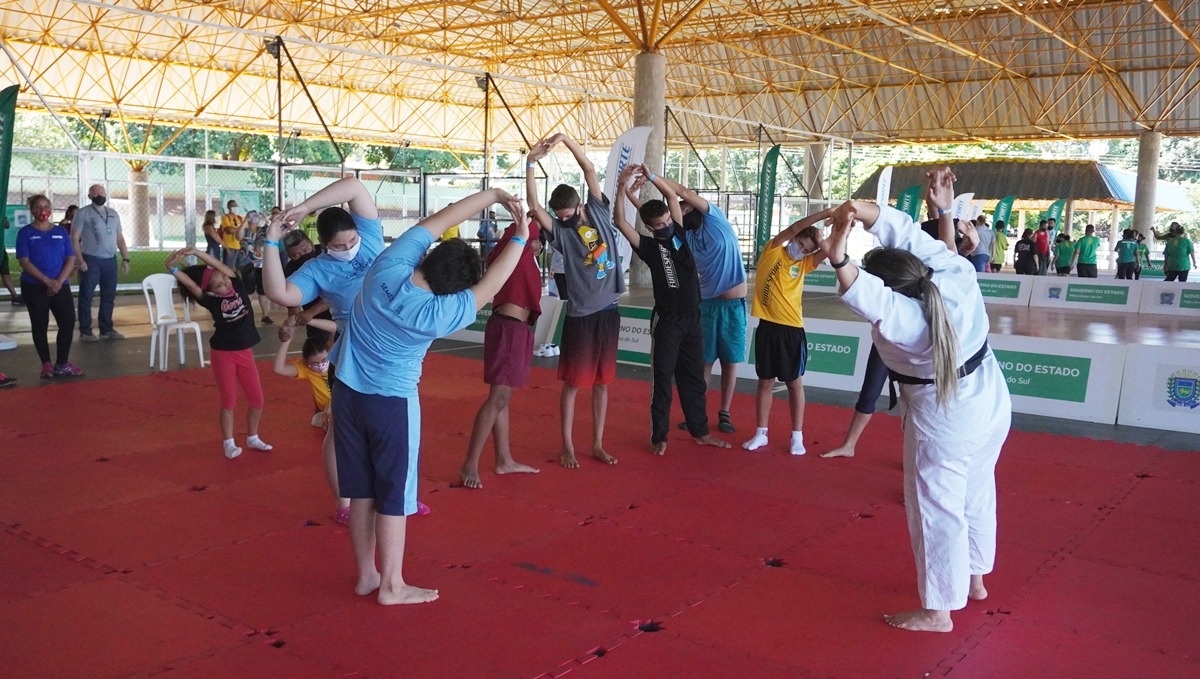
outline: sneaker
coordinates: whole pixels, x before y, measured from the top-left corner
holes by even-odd
[[[3,373],[0,373],[0,388],[10,387],[15,385],[17,381],[16,378],[9,377]]]
[[[40,376],[43,379],[47,379],[55,377],[54,369],[53,365],[49,362],[45,362],[42,364],[42,368]]]
[[[72,377],[79,377],[84,375],[84,371],[69,362],[64,363],[53,366],[53,376]]]
[[[91,333],[87,333],[85,334],[81,334],[80,338],[82,342],[90,343],[100,341],[100,337],[97,336]]]
[[[19,307],[20,306],[24,306],[23,296],[18,295],[13,297],[11,301],[11,306]]]
[[[101,333],[99,336],[100,338],[108,340],[120,340],[125,338],[124,335],[114,330],[105,333]]]
[[[262,319],[261,323],[264,325],[273,325],[274,321],[268,316],[264,316]]]
[[[732,425],[729,411],[719,411],[718,415],[719,419],[719,423],[718,428],[720,432],[727,433],[732,433],[736,431],[735,427]]]

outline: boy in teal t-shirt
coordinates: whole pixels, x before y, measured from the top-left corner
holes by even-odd
[[[1123,232],[1123,238],[1115,245],[1114,250],[1117,254],[1117,279],[1134,279],[1138,263],[1139,245],[1134,236],[1135,231],[1126,228]]]
[[[1135,261],[1134,280],[1140,280],[1143,263],[1147,268],[1151,267],[1149,247],[1145,243],[1145,236],[1141,233],[1136,231],[1135,236],[1137,243],[1137,253]]]
[[[1075,246],[1075,260],[1077,275],[1081,278],[1097,278],[1097,254],[1100,244],[1099,238],[1094,235],[1095,229],[1094,225],[1088,224],[1085,230],[1085,236],[1078,241]]]

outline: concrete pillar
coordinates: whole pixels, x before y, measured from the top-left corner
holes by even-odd
[[[1133,214],[1133,228],[1149,238],[1154,224],[1159,161],[1161,149],[1162,133],[1149,130],[1141,133],[1139,140],[1138,166],[1134,209]]]
[[[635,67],[633,121],[634,126],[648,126],[652,128],[647,145],[644,164],[654,173],[659,174],[662,170],[665,133],[665,58],[661,54],[644,52],[635,56]],[[634,257],[630,269],[630,285],[649,289],[652,285],[649,269],[638,258]]]
[[[1062,231],[1073,236],[1074,204],[1074,199],[1067,199],[1065,206],[1063,218]]]
[[[811,201],[821,201],[825,198],[824,175],[824,163],[827,150],[827,145],[820,142],[806,145],[806,159],[804,175],[805,188]]]
[[[144,247],[149,245],[150,235],[149,214],[150,216],[148,174],[141,170],[131,170],[129,174],[129,185],[128,194],[132,225],[134,234],[132,245],[136,247]]]

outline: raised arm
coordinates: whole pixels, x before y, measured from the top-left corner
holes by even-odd
[[[172,253],[165,259],[164,264],[166,268],[183,287],[188,290],[192,297],[198,299],[202,298],[204,293],[200,288],[192,279],[179,269],[178,265],[181,260],[192,252],[192,248],[183,248]]]
[[[707,214],[709,209],[709,205],[708,201],[695,192],[672,179],[665,177],[659,178],[672,188],[680,199],[687,204],[703,213]]]
[[[529,215],[538,222],[540,228],[552,234],[554,228],[552,219],[543,208],[538,199],[537,181],[535,171],[537,163],[547,155],[551,147],[548,139],[539,141],[530,151],[526,158],[526,197],[528,205]]]
[[[484,275],[471,289],[476,301],[476,310],[482,309],[497,294],[516,268],[525,250],[529,236],[528,222],[524,209],[519,200],[497,189],[502,198],[487,205],[498,202],[509,211],[514,220],[513,235],[500,253],[493,258]],[[484,192],[476,195],[486,195],[492,192]]]
[[[275,373],[285,377],[294,378],[298,376],[298,370],[294,364],[290,363],[287,359],[288,351],[295,332],[295,327],[286,324],[281,326],[278,332],[280,344],[274,360],[273,369]]]
[[[630,180],[637,176],[639,183],[643,178],[641,166],[631,164],[626,166],[617,179],[617,189],[618,197],[613,209],[613,220],[616,227],[629,242],[635,251],[639,248],[641,236],[625,218],[624,200],[632,200],[632,189],[629,184]],[[633,203],[639,207],[638,203]]]
[[[496,188],[473,194],[453,203],[422,220],[417,226],[425,229],[431,233],[435,241],[447,230],[451,227],[466,221],[474,215],[494,204],[501,204],[507,206],[520,203],[517,199],[501,189]],[[521,209],[522,218],[525,212]]]
[[[220,260],[202,251],[195,248],[185,248],[177,252],[184,256],[191,255],[196,257],[206,265],[223,274],[231,278],[236,278],[238,275],[234,270],[227,266]]]
[[[559,133],[550,138],[557,143],[562,142],[572,153],[584,176],[590,196],[600,198],[603,193],[595,168],[583,149],[578,143],[564,133]]]
[[[778,247],[783,245],[790,241],[802,230],[832,216],[834,212],[834,208],[828,208],[803,218],[795,222],[775,236],[770,242],[771,247]]]
[[[294,226],[309,214],[328,207],[346,204],[350,212],[366,219],[379,219],[379,214],[371,193],[361,181],[353,177],[348,177],[336,181],[323,188],[299,204],[279,213],[271,220],[271,224],[286,227]]]
[[[682,211],[679,205],[679,197],[671,183],[667,181],[662,177],[651,172],[643,165],[640,170],[660,192],[669,210],[671,217],[675,224],[682,225],[683,221]]]
[[[953,182],[955,178],[948,168],[944,168],[927,173],[929,184],[926,190],[926,202],[931,219],[938,219],[938,240],[944,244],[951,253],[956,251],[955,237],[956,231],[951,210],[954,198]]]

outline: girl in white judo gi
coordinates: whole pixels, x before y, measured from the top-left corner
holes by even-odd
[[[993,569],[996,538],[995,464],[1011,423],[1011,400],[1000,366],[986,344],[989,322],[971,263],[921,231],[906,214],[890,207],[851,201],[834,210],[831,235],[821,243],[838,275],[840,296],[849,307],[872,324],[873,341],[899,390],[904,441],[904,492],[910,537],[916,564],[921,609],[884,617],[894,627],[911,630],[948,632],[953,628],[950,611],[965,608],[967,600],[987,597],[982,578]],[[953,175],[948,168],[930,173],[929,197],[940,213],[940,229],[952,234]],[[856,219],[884,245],[864,256],[861,271],[846,256],[846,239]]]

